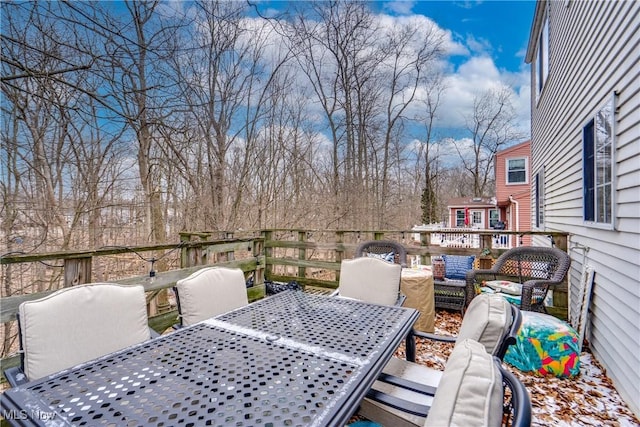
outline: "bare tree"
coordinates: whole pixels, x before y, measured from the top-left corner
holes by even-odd
[[[472,112],[465,117],[466,127],[469,133],[472,143],[470,147],[464,147],[459,143],[455,144],[457,150],[464,168],[470,175],[473,181],[473,195],[477,197],[486,196],[491,187],[491,183],[495,154],[506,145],[523,137],[522,133],[517,130],[515,111],[511,102],[514,94],[509,87],[502,85],[496,88],[488,90],[475,97]]]
[[[378,227],[382,227],[390,197],[388,173],[390,167],[393,131],[399,131],[398,127],[406,119],[405,112],[414,102],[419,88],[423,88],[427,92],[428,138],[427,143],[426,168],[429,168],[428,153],[431,132],[440,93],[436,90],[440,87],[438,78],[433,78],[432,64],[441,56],[443,43],[442,36],[431,27],[427,29],[421,29],[414,25],[407,26],[390,29],[381,49],[386,60],[381,62],[382,79],[389,83],[384,87],[387,91],[385,114],[385,125],[382,161],[381,190],[379,197],[379,218]],[[432,78],[426,78],[430,73]],[[425,176],[429,176],[427,170]]]
[[[272,49],[274,56],[267,59],[265,52],[269,46],[272,28],[265,22],[246,20],[246,5],[241,3],[200,1],[193,4],[194,23],[179,43],[186,48],[183,54],[175,57],[173,63],[177,86],[186,109],[184,127],[189,136],[185,146],[171,148],[184,166],[182,171],[201,206],[208,206],[203,212],[203,227],[220,230],[238,227],[238,218],[242,216],[242,209],[247,180],[255,165],[251,161],[256,142],[267,108],[275,98],[271,96],[271,86],[280,66],[288,59],[277,49]]]
[[[362,200],[369,192],[362,189],[372,179],[367,179],[366,154],[367,146],[366,133],[374,130],[374,126],[368,127],[370,117],[377,106],[377,92],[371,81],[379,60],[369,48],[375,44],[374,34],[375,26],[373,16],[363,2],[332,1],[320,3],[313,3],[312,7],[301,10],[289,27],[285,27],[293,54],[303,72],[307,77],[323,112],[331,139],[331,175],[325,197],[333,206],[333,218],[327,218],[328,224],[343,223],[346,218],[363,217],[357,210],[362,204]]]
[[[45,249],[68,249],[73,241],[74,231],[78,229],[80,216],[73,207],[73,200],[69,196],[85,183],[72,181],[74,164],[70,147],[73,126],[83,111],[83,106],[87,100],[86,72],[84,67],[69,66],[77,61],[90,61],[73,47],[77,35],[66,21],[58,21],[50,18],[57,10],[57,4],[24,3],[5,6],[12,8],[7,20],[2,39],[3,65],[2,75],[6,77],[1,83],[6,103],[3,107],[3,116],[11,121],[12,139],[6,141],[9,150],[14,156],[8,174],[25,177],[20,180],[19,194],[15,201],[30,200],[20,216],[28,216],[30,225],[37,225],[38,231],[33,233],[35,238],[32,244],[34,248],[46,243]]]
[[[439,146],[434,139],[434,133],[437,120],[437,112],[440,105],[441,98],[446,89],[443,82],[443,76],[439,73],[434,73],[427,77],[429,83],[424,86],[424,96],[420,103],[423,107],[419,116],[418,120],[424,124],[425,132],[425,137],[419,146],[416,167],[422,166],[422,179],[416,181],[422,183],[420,204],[422,213],[421,217],[422,223],[427,224],[439,222],[442,216],[440,210],[439,201],[445,196],[439,192],[439,182],[442,178],[439,173],[440,165]]]
[[[390,225],[387,216],[398,201],[395,197],[399,192],[403,141],[406,137],[405,114],[415,100],[418,89],[425,83],[424,76],[441,53],[441,40],[439,34],[410,23],[389,29],[378,24],[367,2],[333,1],[314,4],[311,15],[305,15],[307,8],[293,21],[289,35],[292,50],[301,68],[306,75],[324,113],[327,127],[332,139],[332,173],[330,202],[334,204],[334,224],[363,224],[379,227]]]

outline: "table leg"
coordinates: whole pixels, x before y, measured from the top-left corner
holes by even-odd
[[[406,338],[405,350],[405,354],[406,360],[411,362],[415,362],[416,354],[416,343],[415,336],[412,329],[408,334]]]

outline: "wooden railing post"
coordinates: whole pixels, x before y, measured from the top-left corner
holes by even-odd
[[[569,273],[565,277],[563,284],[557,287],[553,291],[553,307],[550,313],[562,319],[568,319],[568,287]],[[556,247],[564,252],[568,252],[568,235],[564,234],[552,234],[551,237]]]
[[[419,235],[420,239],[420,246],[423,247],[430,247],[431,243],[431,232],[420,231]],[[431,255],[430,253],[426,255],[420,255],[420,264],[429,265],[431,265]]]
[[[336,231],[335,234],[336,243],[339,249],[335,249],[335,261],[340,265],[344,257],[345,252],[343,248],[344,240],[344,231]],[[340,271],[339,269],[335,271],[335,276],[337,282],[340,278]]]
[[[298,259],[301,261],[306,261],[306,248],[302,247],[298,249]],[[307,235],[306,231],[298,231],[298,242],[300,242],[304,243],[306,240],[306,235]],[[298,266],[298,269],[297,276],[302,278],[306,277],[306,268],[302,266]]]
[[[264,274],[266,279],[272,276],[273,270],[273,265],[269,263],[269,259],[273,256],[273,248],[269,245],[272,243],[273,233],[271,230],[265,230],[261,233],[264,238],[264,247],[265,259]]]
[[[264,249],[263,240],[252,240],[252,253],[256,260],[256,267],[254,275],[254,285],[260,285],[264,283],[264,274],[265,266],[264,261],[261,260],[264,254]]]
[[[182,247],[180,251],[180,266],[181,268],[185,268],[189,266],[190,250],[190,248]],[[180,232],[179,237],[181,243],[185,242],[189,242],[190,238],[186,233],[181,233]]]
[[[181,267],[184,268],[200,265],[206,265],[208,262],[208,251],[199,246],[200,247],[189,247],[181,249]],[[201,233],[197,234],[189,233],[180,233],[180,242],[189,242],[193,240],[193,237],[197,236],[199,240],[206,240],[210,237],[210,233]]]
[[[64,281],[63,286],[65,288],[81,284],[90,283],[91,281],[92,257],[84,257],[80,258],[70,258],[64,260]]]
[[[554,234],[553,236],[552,234],[553,241],[556,247],[559,249],[563,250],[564,252],[568,252],[568,237],[567,235],[559,234]]]
[[[225,253],[226,257],[226,261],[233,261],[235,258],[235,254],[233,251],[229,251]],[[234,238],[234,233],[232,232],[226,232],[225,235],[225,239],[229,239],[230,240]]]

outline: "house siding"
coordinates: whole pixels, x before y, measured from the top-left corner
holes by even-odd
[[[517,203],[517,213],[515,205],[509,206],[510,211],[507,216],[502,219],[507,221],[509,230],[525,231],[530,231],[532,227],[532,206],[530,186],[532,182],[531,163],[531,153],[530,142],[527,141],[496,153],[495,175],[496,185],[496,197],[498,204],[508,202],[511,195]],[[507,171],[506,160],[516,158],[526,158],[527,164],[527,184],[507,184]],[[524,245],[532,245],[531,237],[528,235],[521,238],[517,236],[513,236],[512,245],[516,246],[521,243]]]
[[[544,228],[550,231],[565,231],[571,234],[570,252],[572,265],[569,277],[570,317],[577,318],[581,271],[585,262],[595,268],[595,275],[587,336],[592,353],[605,368],[616,388],[636,415],[640,415],[640,63],[640,1],[597,2],[585,1],[538,2],[536,12],[537,18],[546,7],[549,15],[549,75],[540,97],[532,96],[532,155],[531,174],[535,175],[544,166],[545,215]],[[583,222],[582,128],[616,92],[615,136],[614,213],[615,229],[611,230],[589,226]],[[535,88],[535,52],[527,57],[534,60],[532,68],[532,88]],[[538,35],[533,30],[531,36],[533,42]]]

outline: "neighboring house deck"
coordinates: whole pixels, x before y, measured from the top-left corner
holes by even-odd
[[[480,229],[488,229],[493,227],[498,220],[495,198],[469,197],[450,198],[447,205],[449,216],[448,221],[449,227],[454,228],[466,227]]]
[[[538,1],[525,60],[531,64],[532,114],[531,132],[532,220],[533,229],[543,231],[563,231],[571,234],[570,320],[576,324],[585,287],[581,277],[587,265],[595,271],[586,335],[592,351],[632,410],[640,415],[640,58],[640,1]]]

